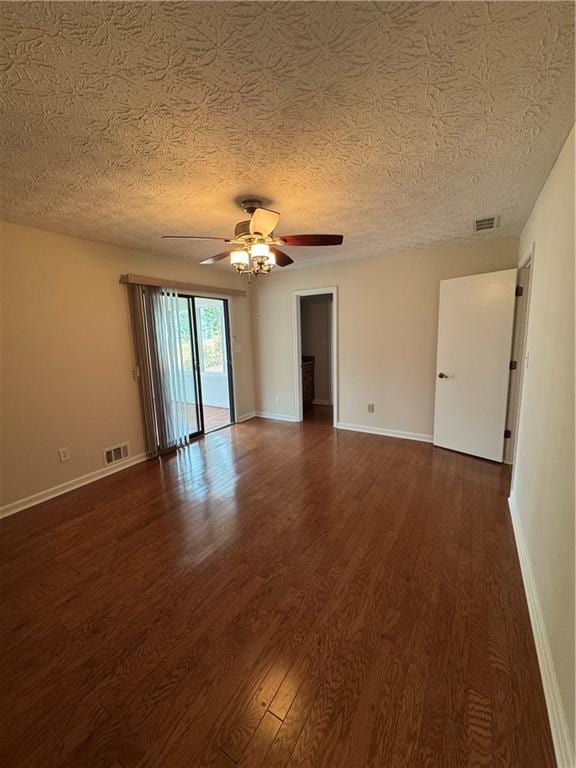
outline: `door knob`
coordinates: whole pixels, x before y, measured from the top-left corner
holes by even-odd
[[[447,379],[448,377],[448,375],[442,372],[441,371],[438,375],[438,378],[443,379]]]

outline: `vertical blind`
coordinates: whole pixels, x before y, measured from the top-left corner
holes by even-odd
[[[189,442],[189,424],[185,389],[184,364],[182,353],[185,341],[179,315],[178,294],[172,289],[154,286],[130,284],[129,291],[141,386],[146,436],[148,453],[154,457],[181,447]]]

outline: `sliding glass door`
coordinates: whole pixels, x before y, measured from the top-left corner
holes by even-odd
[[[205,431],[209,432],[228,425],[234,421],[232,388],[231,363],[229,344],[228,300],[222,299],[195,297],[194,301],[198,351],[199,372],[202,397],[202,411]]]
[[[179,338],[178,363],[182,370],[184,396],[180,398],[191,437],[227,426],[234,422],[232,371],[229,336],[228,300],[223,299],[196,297],[179,295],[178,302],[180,331]]]
[[[201,406],[200,383],[198,376],[198,350],[194,332],[193,313],[190,297],[178,296],[179,349],[174,356],[181,370],[182,385],[179,406],[182,410],[182,418],[186,425],[189,437],[195,437],[204,431]]]
[[[234,422],[233,392],[229,326],[228,301],[183,295],[172,289],[133,283],[130,287],[130,300],[140,383],[147,449],[150,456],[159,456],[182,447],[197,435],[224,427]]]

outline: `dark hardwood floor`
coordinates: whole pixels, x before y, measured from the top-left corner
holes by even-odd
[[[12,767],[193,768],[198,767],[422,768],[427,766],[541,768],[555,765],[540,678],[507,507],[508,471],[500,466],[419,443],[334,430],[321,418],[298,425],[256,419],[209,435],[173,457],[135,467],[0,521],[1,625],[1,766]]]

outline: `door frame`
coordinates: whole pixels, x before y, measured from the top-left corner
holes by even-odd
[[[193,436],[205,435],[205,431],[202,390],[200,375],[200,365],[198,341],[198,336],[196,320],[195,297],[191,295],[181,296],[187,300],[191,339],[191,343],[193,346],[193,360],[196,395],[196,403],[197,421],[200,430],[198,434]]]
[[[222,298],[223,303],[224,325],[227,365],[230,419],[230,424],[234,424],[236,420],[235,392],[232,357],[231,332],[230,315],[230,306],[229,299]]]
[[[228,427],[235,423],[235,392],[234,381],[230,329],[229,300],[227,297],[211,295],[210,296],[193,294],[190,297],[192,301],[195,321],[195,335],[197,347],[199,342],[199,337],[201,334],[196,321],[198,315],[196,300],[209,299],[222,302],[223,318],[223,326],[226,357],[226,375],[228,387],[229,409],[230,419],[228,423],[209,431],[212,432],[217,431]],[[202,414],[203,434],[206,434],[204,418],[202,385],[199,348],[198,350],[198,376]]]
[[[224,327],[227,361],[227,375],[229,399],[230,423],[217,429],[227,428],[236,422],[236,402],[235,369],[233,354],[231,330],[231,311],[229,298],[216,293],[205,294],[182,292],[177,295],[188,300],[188,305],[195,360],[195,376],[197,395],[198,424],[201,431],[190,436],[197,437],[206,435],[204,418],[203,399],[200,364],[200,356],[198,342],[198,332],[196,320],[196,299],[214,299],[223,301]]]
[[[526,300],[526,308],[524,325],[523,346],[522,352],[523,356],[520,374],[520,381],[518,391],[518,397],[515,434],[513,432],[512,470],[510,484],[510,497],[512,494],[515,482],[517,459],[517,453],[520,433],[522,422],[522,410],[523,392],[525,384],[525,373],[529,363],[529,351],[527,344],[529,336],[530,310],[532,289],[534,282],[534,276],[536,243],[533,241],[529,250],[519,258],[518,271],[530,265],[530,278]]]
[[[293,388],[295,420],[299,422],[303,421],[302,387],[301,374],[301,298],[308,296],[332,294],[331,330],[331,385],[333,416],[333,426],[336,427],[338,420],[339,408],[338,375],[338,291],[336,286],[292,291],[293,347]]]

